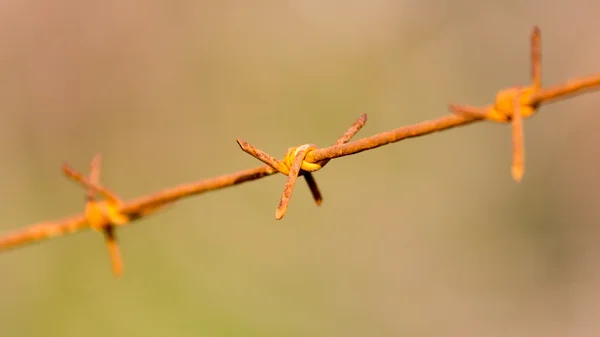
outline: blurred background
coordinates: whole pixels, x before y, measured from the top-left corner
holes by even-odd
[[[325,198],[321,207],[316,207],[304,182],[298,185],[285,219],[276,222],[274,214],[286,179],[281,175],[194,197],[119,231],[125,266],[123,278],[114,279],[102,235],[89,230],[0,254],[0,323],[2,336],[593,336],[600,327],[596,314],[600,308],[600,208],[600,135],[594,127],[600,123],[600,92],[542,107],[540,114],[526,121],[526,172],[522,184],[512,182],[510,127],[486,122],[407,141],[333,161],[315,176]],[[102,182],[127,199],[175,185],[262,165],[234,143],[237,136],[280,158],[288,147],[305,143],[332,144],[362,112],[370,116],[357,138],[444,115],[449,102],[480,105],[491,103],[498,89],[529,82],[529,37],[534,23],[542,28],[543,80],[546,85],[600,71],[600,3],[593,1],[444,1],[440,0],[306,1],[0,1],[0,152],[1,156],[0,233],[83,211],[83,191],[59,173],[63,161],[85,172],[94,153],[103,153]]]

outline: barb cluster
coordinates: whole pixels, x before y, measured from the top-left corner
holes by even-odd
[[[541,63],[541,34],[538,27],[534,27],[531,37],[531,84],[527,86],[516,86],[498,91],[494,104],[482,107],[453,104],[449,105],[450,114],[436,119],[402,127],[350,142],[367,121],[367,114],[361,115],[334,145],[321,149],[313,144],[306,144],[288,149],[283,159],[278,160],[241,139],[236,139],[242,150],[256,158],[266,165],[201,181],[181,185],[126,202],[100,183],[100,154],[92,159],[88,176],[83,175],[66,164],[62,168],[64,174],[86,190],[86,202],[84,212],[56,221],[38,223],[4,235],[0,239],[0,252],[52,237],[90,228],[104,233],[112,264],[113,273],[117,276],[121,275],[123,267],[116,236],[116,228],[122,226],[149,215],[183,198],[256,180],[279,173],[288,177],[276,213],[276,219],[281,220],[286,213],[298,176],[304,176],[317,206],[321,204],[323,198],[312,173],[321,169],[332,159],[355,154],[409,138],[417,137],[485,120],[502,123],[510,123],[512,127],[513,155],[511,171],[515,181],[520,181],[524,173],[524,152],[523,119],[533,116],[542,104],[570,97],[600,87],[600,74],[570,80],[565,83],[547,88],[542,88]]]

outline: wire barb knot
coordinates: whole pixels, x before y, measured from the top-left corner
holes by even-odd
[[[487,119],[503,123],[506,122],[512,121],[518,104],[518,111],[523,118],[527,118],[535,114],[537,106],[531,102],[537,88],[531,86],[523,88],[518,86],[502,90],[498,92],[494,104],[490,108],[487,114]]]
[[[65,163],[63,166],[63,173],[73,181],[82,187],[86,189],[85,199],[84,220],[88,226],[97,231],[103,232],[110,257],[114,275],[118,277],[123,273],[123,264],[117,237],[115,230],[115,226],[121,226],[131,222],[131,217],[121,211],[122,203],[119,197],[108,189],[100,184],[101,158],[99,153],[91,160],[89,176],[86,176],[70,167]],[[104,198],[98,201],[97,194]]]
[[[119,226],[125,225],[130,222],[129,217],[119,211],[120,203],[109,200],[105,200],[97,201],[94,200],[86,202],[84,214],[89,226],[95,230],[102,231],[107,227],[112,225]]]
[[[276,211],[276,220],[282,219],[286,212],[298,177],[302,175],[305,179],[315,202],[319,206],[322,202],[323,198],[312,173],[321,169],[332,159],[329,158],[314,162],[307,161],[306,157],[312,152],[319,149],[315,144],[306,144],[295,147],[288,148],[285,157],[280,161],[276,159],[241,139],[237,139],[237,143],[243,151],[247,153],[266,164],[271,168],[287,176],[287,179],[282,196]],[[336,142],[336,145],[346,144],[363,127],[367,120],[367,114],[362,114]]]
[[[541,91],[542,80],[541,65],[541,33],[539,28],[535,26],[530,37],[531,51],[530,55],[531,85],[526,87],[521,86],[517,86],[501,90],[497,94],[494,104],[483,107],[475,107],[471,106],[450,104],[449,108],[452,112],[467,118],[488,120],[501,123],[511,123],[512,127],[513,157],[513,163],[511,169],[513,179],[518,182],[522,180],[524,172],[524,160],[525,156],[523,128],[523,119],[527,118],[535,114],[536,110],[543,99],[537,96]]]
[[[315,172],[323,168],[329,161],[322,161],[314,163],[305,160],[306,156],[311,152],[317,149],[317,146],[314,144],[305,144],[303,145],[289,148],[283,160],[283,165],[287,168],[288,172],[284,174],[288,175],[292,167],[295,160],[299,153],[303,153],[302,156],[301,170],[307,172]]]

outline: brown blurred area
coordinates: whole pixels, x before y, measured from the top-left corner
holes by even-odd
[[[595,336],[600,324],[595,316],[600,308],[600,207],[600,137],[595,127],[600,121],[600,92],[543,107],[538,115],[526,121],[526,174],[520,185],[510,177],[510,128],[488,122],[402,142],[334,161],[315,176],[324,195],[323,206],[316,208],[305,185],[299,184],[283,221],[273,219],[285,179],[281,175],[192,198],[120,231],[126,274],[115,281],[101,234],[89,231],[0,254],[0,336],[513,336]],[[60,175],[63,160],[83,171],[97,151],[103,154],[102,181],[126,199],[178,184],[261,165],[237,147],[237,136],[274,155],[283,155],[288,147],[305,143],[332,144],[362,112],[370,117],[359,137],[442,116],[449,102],[483,105],[491,102],[497,90],[529,81],[529,34],[534,23],[542,28],[543,80],[547,85],[600,71],[600,3],[593,1],[343,1],[106,1],[102,2],[5,0],[0,2],[0,187],[0,232],[83,211],[83,191]]]

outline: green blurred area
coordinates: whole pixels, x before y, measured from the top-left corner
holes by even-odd
[[[510,130],[507,126],[485,123],[407,141],[333,161],[315,176],[324,196],[323,206],[316,208],[305,185],[299,184],[284,220],[273,219],[285,180],[281,175],[191,198],[120,231],[126,273],[118,281],[112,276],[102,234],[88,231],[0,254],[0,336],[591,336],[600,326],[595,317],[600,301],[599,247],[600,137],[593,126],[598,124],[599,93],[543,107],[538,116],[526,122],[526,171],[523,183],[515,184],[510,177]],[[261,165],[238,148],[234,138],[242,138],[273,155],[282,156],[288,147],[309,142],[322,146],[331,145],[362,112],[370,116],[359,137],[442,116],[449,102],[483,105],[491,102],[497,89],[528,82],[529,36],[534,23],[542,27],[543,80],[547,85],[600,70],[599,3],[591,1],[556,2],[398,1],[212,1],[55,2],[0,1],[0,146],[2,183],[0,233],[83,210],[83,191],[60,175],[63,160],[83,171],[95,153],[103,153],[102,182],[126,199],[182,183]]]

